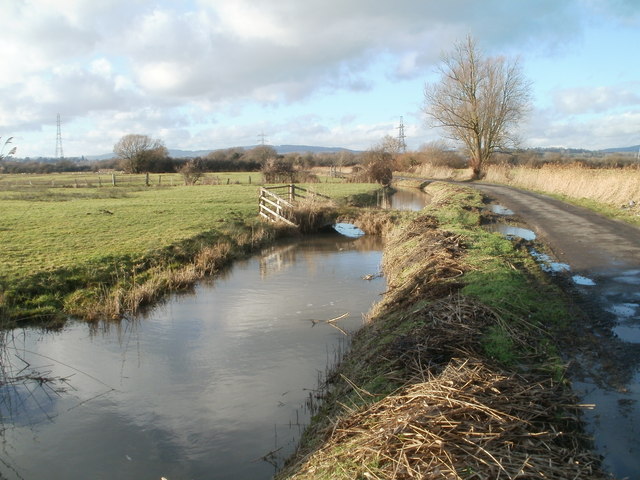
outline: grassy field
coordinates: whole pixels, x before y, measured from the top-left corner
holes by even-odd
[[[14,187],[0,192],[0,230],[1,234],[0,307],[12,317],[54,315],[62,310],[69,310],[69,295],[80,290],[91,288],[105,289],[117,284],[143,282],[152,268],[176,269],[193,260],[202,249],[224,241],[231,247],[241,238],[245,250],[260,242],[257,232],[266,235],[266,229],[257,220],[257,186],[249,183],[246,174],[229,174],[228,178],[247,179],[246,183],[236,183],[232,180],[229,184],[167,187],[117,186],[60,188]],[[319,183],[309,187],[338,200],[372,191],[376,186],[368,184]]]
[[[119,172],[72,172],[70,173],[35,174],[0,174],[0,191],[30,188],[82,188],[109,187],[114,185],[122,187],[161,186],[179,186],[184,185],[184,177],[179,173],[145,174],[126,174]],[[198,182],[203,185],[246,184],[254,184],[261,185],[263,175],[259,172],[216,172],[204,174]],[[341,183],[340,179],[324,175],[319,177],[322,183]]]

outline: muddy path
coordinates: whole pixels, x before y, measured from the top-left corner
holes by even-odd
[[[470,185],[484,193],[491,202],[509,208],[514,214],[507,221],[523,224],[533,231],[548,253],[565,266],[553,274],[576,306],[574,320],[561,343],[575,390],[583,403],[594,405],[584,413],[588,428],[593,435],[597,451],[604,457],[604,466],[618,478],[639,478],[640,473],[640,229],[602,216],[586,209],[570,205],[550,197],[505,186],[478,183]]]

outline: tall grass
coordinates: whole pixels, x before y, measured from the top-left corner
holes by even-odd
[[[446,165],[438,165],[428,162],[415,167],[414,174],[418,176],[433,179],[463,181],[472,179],[472,170],[469,168],[453,168]]]
[[[541,168],[514,167],[498,165],[492,165],[488,168],[485,180],[491,182],[503,183],[531,190],[542,191],[553,194],[563,195],[577,199],[587,199],[619,207],[623,205],[628,205],[630,201],[640,202],[640,169],[631,167],[623,168],[603,168],[595,169],[577,165],[545,165]]]

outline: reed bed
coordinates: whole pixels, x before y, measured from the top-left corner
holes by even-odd
[[[457,168],[453,168],[445,165],[436,165],[427,162],[420,165],[415,168],[413,173],[418,176],[433,179],[463,181],[472,179],[472,170],[468,168],[461,169]]]
[[[491,182],[504,183],[531,190],[543,191],[554,194],[564,195],[578,199],[588,199],[618,207],[634,205],[640,203],[640,169],[634,167],[620,168],[588,168],[579,164],[569,165],[560,165],[548,164],[540,168],[512,167],[501,165],[491,165],[487,170],[486,181]]]
[[[519,373],[501,368],[482,355],[482,334],[488,326],[501,320],[497,314],[472,299],[457,294],[413,310],[405,319],[416,327],[389,343],[382,355],[387,361],[387,376],[404,384],[395,393],[375,402],[364,402],[360,407],[344,405],[344,414],[335,418],[324,430],[325,440],[320,448],[308,457],[290,478],[299,480],[324,478],[417,479],[596,479],[607,478],[599,468],[598,458],[591,452],[589,440],[581,433],[579,421],[581,408],[567,387],[545,375],[533,372]],[[521,329],[510,329],[514,342],[528,342],[529,334]],[[363,401],[375,395],[351,383],[351,388]]]
[[[558,429],[558,417],[569,425],[578,414],[574,400],[556,385],[528,376],[513,376],[488,367],[477,359],[453,359],[442,372],[349,416],[342,418],[333,425],[331,433],[320,454],[321,462],[310,459],[304,473],[290,478],[446,479],[600,479],[605,478],[598,468],[597,459],[590,454],[575,435]],[[345,466],[342,472],[336,471],[336,464]]]
[[[336,213],[336,202],[327,198],[310,194],[307,198],[304,198],[296,202],[296,206],[293,212],[293,217],[291,220],[298,226],[301,233],[310,233],[326,226],[335,223]]]

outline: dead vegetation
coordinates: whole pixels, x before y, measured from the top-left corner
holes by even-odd
[[[335,202],[325,197],[313,195],[310,191],[306,198],[302,198],[296,202],[290,220],[297,225],[301,233],[308,233],[313,232],[327,225],[332,225],[335,221],[336,213]]]
[[[500,319],[491,310],[466,297],[454,295],[412,311],[403,320],[414,328],[389,342],[379,356],[385,359],[387,378],[404,385],[391,395],[374,402],[375,394],[357,386],[355,381],[347,379],[356,399],[353,405],[344,404],[344,412],[324,427],[325,439],[320,449],[307,457],[296,473],[286,478],[459,479],[537,478],[558,479],[607,479],[599,469],[597,457],[591,452],[588,439],[580,432],[580,408],[567,386],[541,373],[509,371],[486,359],[482,352],[482,331]],[[511,331],[515,342],[526,342],[526,333],[515,329]],[[380,329],[373,325],[371,333],[382,334]]]
[[[394,253],[384,255],[383,265],[388,281],[388,289],[384,299],[376,307],[375,313],[380,310],[390,310],[402,307],[418,298],[425,300],[439,298],[458,290],[463,285],[456,280],[468,269],[462,261],[464,239],[460,235],[439,229],[437,220],[430,216],[424,215],[417,218],[407,226],[397,229],[387,240],[388,245],[387,250]]]
[[[353,337],[352,348],[336,371],[326,380],[326,397],[297,454],[277,477],[281,479],[528,479],[609,479],[599,468],[599,458],[592,452],[590,440],[584,434],[580,420],[581,409],[562,376],[551,375],[542,344],[549,341],[541,327],[524,318],[517,321],[461,293],[463,274],[467,272],[465,236],[441,230],[436,219],[425,214],[399,225],[396,220],[385,219],[397,225],[387,236],[384,265],[389,290],[371,314],[371,320]],[[517,365],[504,365],[486,352],[487,334],[498,329],[509,347],[519,352]]]
[[[323,448],[322,463],[306,467],[310,472],[331,471],[339,464],[353,464],[355,469],[349,472],[350,478],[490,479],[499,478],[541,478],[556,479],[579,478],[604,478],[596,474],[598,461],[589,454],[576,436],[558,429],[558,418],[569,424],[575,419],[574,399],[562,394],[558,386],[522,376],[513,377],[488,368],[480,361],[472,359],[453,359],[441,373],[372,405],[364,410],[342,419],[335,424],[330,438]]]
[[[640,200],[640,171],[637,167],[617,168],[589,168],[581,164],[559,165],[549,164],[539,168],[513,167],[502,165],[493,165],[488,169],[486,180],[490,182],[502,183],[531,190],[563,195],[578,199],[588,199],[617,207],[636,205]]]

